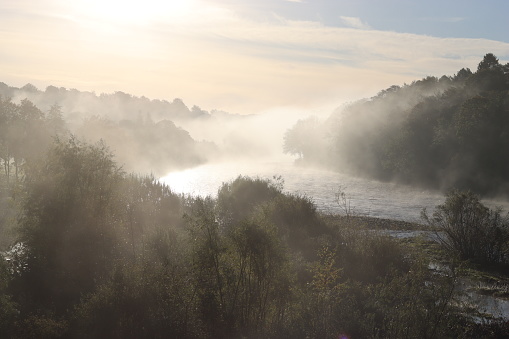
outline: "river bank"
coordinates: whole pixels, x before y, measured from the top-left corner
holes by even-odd
[[[323,220],[331,227],[348,225],[356,229],[380,232],[380,234],[387,235],[397,240],[405,246],[411,247],[429,261],[429,268],[439,274],[453,276],[456,281],[455,303],[479,322],[491,321],[495,319],[501,319],[509,322],[509,277],[508,270],[504,267],[481,267],[470,262],[460,262],[443,251],[435,233],[429,226],[413,222],[357,215],[349,216],[333,214],[322,214]]]
[[[331,225],[335,223],[339,223],[343,224],[347,222],[354,225],[368,229],[379,230],[417,231],[430,230],[427,226],[414,222],[376,217],[372,216],[364,216],[354,215],[350,216],[334,214],[321,214],[324,221]]]

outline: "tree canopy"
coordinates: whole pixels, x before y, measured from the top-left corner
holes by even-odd
[[[453,187],[473,190],[479,193],[504,194],[509,184],[509,119],[509,64],[501,65],[497,57],[489,53],[484,56],[475,73],[463,68],[454,76],[428,77],[403,86],[391,86],[374,97],[354,103],[342,110],[336,111],[323,123],[301,121],[288,130],[285,139],[284,150],[291,150],[293,154],[303,154],[304,161],[326,165],[338,170],[385,180],[397,180],[405,183],[443,189]],[[315,131],[313,137],[302,135],[301,130]],[[315,152],[325,152],[326,156],[312,157]]]

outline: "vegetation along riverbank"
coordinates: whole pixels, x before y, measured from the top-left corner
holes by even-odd
[[[485,207],[479,196],[467,190],[451,190],[431,214],[423,211],[422,225],[355,215],[344,193],[338,192],[337,202],[344,205],[344,215],[322,215],[309,197],[285,192],[281,178],[270,180],[242,176],[221,185],[215,198],[177,194],[154,177],[131,173],[167,155],[159,170],[188,167],[208,161],[203,155],[222,151],[213,144],[198,141],[167,119],[110,120],[93,117],[77,123],[72,134],[58,104],[43,112],[30,101],[0,98],[0,319],[0,338],[501,338],[509,333],[508,315],[478,305],[483,297],[504,306],[508,296],[509,222],[500,210]],[[316,135],[330,135],[315,121],[302,122],[286,133],[286,152],[302,155],[304,163],[331,160],[327,165],[349,164],[344,170],[379,179],[442,188],[450,184],[479,193],[496,194],[507,188],[508,148],[509,138],[507,65],[501,65],[493,54],[487,54],[475,73],[463,68],[453,77],[427,78],[402,87],[391,87],[375,97],[349,106],[330,148]],[[88,133],[111,128],[116,132],[109,136],[112,145],[128,145],[117,158],[100,136]],[[180,101],[172,103],[151,103],[206,119],[213,119],[198,109],[188,111]],[[37,97],[58,97],[68,92],[48,87],[44,95],[30,85],[25,89]],[[119,93],[112,96],[91,96],[97,101],[144,102]],[[377,133],[371,112],[379,112],[377,121],[392,121]],[[312,152],[307,143],[315,143],[336,156]],[[339,117],[334,114],[324,126],[339,126]],[[12,88],[0,83],[0,91],[13,92]]]
[[[3,189],[4,199],[19,217],[12,221],[13,245],[0,260],[0,328],[3,336],[9,338],[47,337],[158,338],[204,338],[257,337],[292,338],[372,337],[419,338],[495,337],[507,330],[507,320],[487,318],[464,306],[458,293],[459,260],[447,270],[430,269],[430,254],[446,250],[442,246],[429,252],[437,244],[421,238],[401,240],[383,233],[383,229],[412,230],[434,227],[354,216],[321,216],[307,197],[283,193],[282,182],[243,177],[221,185],[216,199],[177,195],[153,178],[126,174],[113,162],[111,153],[103,146],[86,144],[71,138],[55,142],[46,157],[24,169],[25,180],[9,184]]]

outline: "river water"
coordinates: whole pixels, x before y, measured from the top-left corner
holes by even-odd
[[[420,213],[424,207],[431,213],[436,205],[443,203],[444,197],[443,193],[393,183],[389,183],[350,176],[327,170],[308,167],[296,166],[292,161],[264,162],[234,162],[212,163],[181,171],[169,173],[159,180],[169,185],[173,192],[203,196],[216,196],[218,190],[222,183],[232,181],[240,175],[270,179],[276,176],[281,176],[284,181],[284,191],[304,195],[312,199],[320,211],[331,213],[343,213],[345,209],[337,203],[335,196],[339,189],[345,193],[351,208],[357,214],[374,217],[415,222],[421,222]],[[509,203],[502,201],[484,201],[488,206],[500,206],[509,211]]]
[[[216,196],[218,190],[222,183],[232,181],[240,175],[270,179],[276,176],[281,176],[284,181],[284,191],[304,195],[312,199],[320,211],[331,213],[344,213],[344,208],[338,204],[335,198],[340,189],[345,193],[350,207],[357,214],[375,217],[416,222],[420,221],[420,213],[423,208],[430,210],[444,201],[443,194],[435,191],[424,190],[402,185],[381,182],[348,176],[328,170],[297,166],[290,162],[237,162],[233,163],[213,163],[177,172],[172,172],[160,179],[164,183],[168,184],[173,192],[203,196]]]

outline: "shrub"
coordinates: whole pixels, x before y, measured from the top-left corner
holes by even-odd
[[[461,259],[477,261],[483,263],[502,263],[507,262],[507,245],[509,240],[508,217],[502,217],[500,209],[492,210],[481,203],[478,196],[470,192],[451,191],[447,194],[446,201],[442,204],[437,206],[432,218],[428,217],[425,209],[422,214],[423,219],[435,228],[437,238],[445,249],[458,255]]]
[[[228,183],[224,183],[218,191],[217,204],[217,211],[219,219],[221,225],[227,227],[248,217],[256,206],[262,203],[269,201],[282,194],[282,183],[274,182],[269,180],[239,176],[237,179]]]

